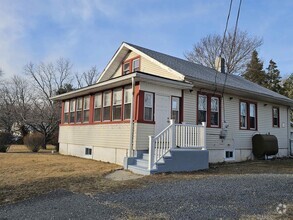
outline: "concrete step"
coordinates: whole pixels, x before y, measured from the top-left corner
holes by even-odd
[[[141,167],[145,167],[147,170],[148,166],[148,160],[142,159],[136,159],[136,165]]]
[[[149,154],[147,153],[143,153],[143,155],[142,159],[147,160],[149,160]]]
[[[135,173],[143,175],[150,175],[151,173],[149,170],[144,167],[143,167],[136,165],[130,165],[129,164],[128,169],[134,173]]]

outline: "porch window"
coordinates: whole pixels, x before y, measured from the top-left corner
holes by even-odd
[[[249,101],[240,101],[240,129],[255,130],[257,130],[257,104]]]
[[[172,97],[172,114],[171,118],[175,120],[175,123],[179,123],[180,121],[180,98],[178,97]]]
[[[130,87],[125,87],[124,90],[124,119],[130,119],[131,109],[132,92],[132,88]]]
[[[153,93],[145,92],[144,95],[144,120],[147,121],[153,121]]]
[[[70,123],[74,123],[75,121],[75,99],[71,100],[70,101]]]
[[[83,98],[78,98],[77,100],[76,115],[76,123],[81,123],[82,121],[82,108]]]
[[[123,64],[123,75],[129,74],[130,72],[130,62],[127,62]]]
[[[65,101],[64,106],[64,123],[68,123],[69,119],[68,121],[69,115],[69,101]]]
[[[115,120],[121,120],[122,101],[122,89],[117,89],[113,91],[113,95],[112,110],[112,119]]]
[[[94,121],[101,121],[101,115],[102,99],[102,94],[100,93],[98,94],[96,94],[94,98]]]
[[[103,121],[110,120],[110,116],[111,102],[111,91],[107,91],[103,93]]]
[[[210,118],[211,117],[210,121],[211,123],[211,127],[219,127],[219,98],[217,97],[211,97],[211,114]]]
[[[207,96],[205,95],[199,95],[198,98],[198,124],[201,124],[203,122],[207,122]]]
[[[275,107],[274,106],[272,110],[273,112],[273,127],[280,127],[279,118],[279,108]]]
[[[140,62],[139,58],[137,58],[133,60],[132,63],[132,72],[139,71],[140,65],[139,66]]]
[[[86,96],[85,98],[84,96],[84,100],[83,113],[83,122],[89,122],[89,117],[90,101],[90,96]]]

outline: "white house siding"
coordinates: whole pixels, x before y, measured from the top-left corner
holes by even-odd
[[[88,125],[60,126],[59,137],[60,149],[60,153],[63,154],[87,158],[91,158],[102,161],[116,163],[122,165],[124,157],[127,156],[127,152],[129,147],[129,137],[130,127],[129,123],[123,123],[119,124],[104,124]],[[86,146],[92,148],[92,157],[85,155],[85,150]]]
[[[288,143],[287,120],[287,107],[261,101],[249,100],[250,101],[257,102],[258,131],[242,130],[239,129],[239,105],[240,99],[247,100],[244,98],[231,95],[225,95],[224,97],[226,122],[229,124],[226,140],[221,140],[219,136],[221,129],[217,128],[207,128],[207,147],[209,151],[209,159],[211,163],[225,161],[225,150],[230,150],[234,151],[234,161],[241,161],[253,158],[252,149],[252,136],[259,133],[264,134],[270,133],[278,138],[279,151],[278,156],[284,156],[288,155]],[[196,101],[197,95],[197,91],[189,92],[191,91],[184,91],[184,122],[191,123],[196,123],[196,113],[197,105]],[[280,111],[280,128],[272,128],[272,107],[274,106],[279,107]],[[224,118],[223,100],[222,103],[222,121]]]
[[[149,73],[157,76],[164,77],[177,80],[181,80],[181,78],[171,70],[161,64],[160,64],[156,61],[152,61],[146,58],[141,56],[140,59],[140,71],[143,72]],[[115,72],[111,78],[113,78],[118,77],[122,75],[122,65],[120,65],[116,72]],[[138,56],[138,54],[134,52],[130,52],[125,58],[124,61],[131,59]]]
[[[154,135],[155,131],[155,125],[153,124],[139,123],[135,123],[134,126],[134,149],[141,150],[148,150],[149,142],[149,137],[150,135]]]
[[[155,93],[157,95],[162,95],[169,96],[171,99],[171,96],[176,96],[181,97],[182,95],[181,89],[177,89],[169,87],[158,85],[153,84],[146,82],[140,82],[140,90],[145,91],[147,91]]]

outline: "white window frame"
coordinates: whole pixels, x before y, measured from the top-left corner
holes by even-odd
[[[250,123],[250,128],[248,129],[252,130],[256,130],[257,124],[257,120],[256,122],[257,119],[256,114],[257,116],[256,111],[256,104],[252,103],[249,103],[249,121],[250,119],[250,118],[254,118],[254,128],[252,128],[250,122],[249,125]],[[251,110],[251,106],[254,106],[254,116],[251,116],[252,111]]]
[[[112,91],[110,90],[106,90],[108,91],[104,91],[103,94],[103,104],[102,121],[110,121],[111,119],[111,103]],[[109,108],[109,119],[104,119],[104,112],[105,108]],[[110,101],[109,99],[109,103],[106,103],[107,99],[106,101],[106,96],[109,95]]]
[[[131,116],[132,115],[129,115],[129,118],[126,118],[125,115],[125,107],[126,105],[130,105],[130,109],[131,107],[132,99],[132,87],[130,86],[128,86],[124,88],[124,95],[123,99],[124,97],[123,110],[123,119],[125,120],[129,120]],[[131,109],[130,110],[130,114],[131,114]],[[127,96],[129,95],[129,97]],[[128,92],[128,95],[127,94]]]
[[[235,159],[235,150],[233,149],[228,149],[224,150],[224,157],[225,161],[234,161]],[[232,152],[233,156],[231,157],[226,157],[226,152]]]
[[[112,106],[112,120],[114,121],[118,121],[122,120],[122,91],[123,93],[122,88],[117,88],[119,89],[114,89],[113,91]],[[116,108],[113,108],[118,106],[120,106],[120,118],[116,119],[114,119],[114,109]],[[121,100],[117,99],[117,96],[118,98],[120,93],[120,99]]]
[[[90,114],[89,115],[88,120],[85,120],[85,112],[87,112],[91,113],[89,112],[90,108],[90,96],[85,96],[83,100],[83,113],[82,122],[85,123],[89,123],[90,119]],[[88,107],[86,104],[86,100],[88,100]]]
[[[220,99],[218,97],[212,96],[210,102],[211,102],[210,105],[211,103],[210,114],[210,120],[209,118],[210,122],[210,126],[213,127],[220,127],[220,105],[219,107],[220,103]],[[216,125],[212,125],[211,120],[211,113],[217,113],[218,117],[218,124]],[[212,106],[212,100],[217,100],[217,110],[215,111],[213,111]]]
[[[77,97],[76,104],[76,123],[81,123],[83,119],[83,114],[82,116],[83,112],[82,112],[83,110],[83,97],[79,97],[78,99]],[[80,117],[80,121],[79,122],[77,121],[78,117],[78,112],[79,112],[81,113]],[[81,99],[81,106],[79,106],[79,102]]]
[[[145,92],[144,95],[144,116],[143,114],[144,121],[153,121],[154,119],[154,93],[149,92]],[[145,110],[146,108],[150,108],[151,110],[151,119],[146,119],[146,112]],[[146,100],[146,97],[148,97],[148,95],[150,95],[151,99],[150,103],[147,103],[145,102],[149,100]]]
[[[208,96],[206,95],[199,94],[198,97],[198,108],[197,106],[198,112],[201,111],[205,111],[205,116],[206,122],[205,120],[206,124],[208,119],[207,116],[208,111],[207,106],[208,108],[207,104],[208,100]],[[202,96],[203,99],[204,97],[206,101],[205,102],[205,106],[203,106],[203,108],[201,108],[200,107],[199,103]],[[200,124],[202,123],[201,121]],[[205,107],[205,110],[204,108]]]
[[[278,107],[272,107],[272,122],[273,128],[280,128],[280,111]],[[277,119],[274,114],[274,110],[276,109],[277,111]],[[274,119],[276,118],[277,120],[277,125],[274,124]]]
[[[240,128],[243,129],[247,129],[248,118],[247,117],[248,113],[247,115],[248,110],[247,103],[242,101],[240,101]],[[245,116],[245,126],[243,127],[241,122],[242,118],[243,117],[241,116]],[[242,112],[242,104],[245,104],[245,114],[243,115]]]
[[[64,123],[68,124],[69,122],[69,101],[70,100],[64,102],[64,114],[63,119]],[[67,118],[67,122],[66,122],[65,118]],[[67,117],[66,116],[67,113]]]
[[[123,63],[122,67],[123,71],[122,69],[123,74],[121,75],[126,75],[130,73],[130,65],[131,65],[130,61],[126,61],[128,62]],[[125,70],[125,65],[128,64],[127,73]]]
[[[172,119],[174,119],[176,123],[179,123],[180,121],[180,97],[174,96],[172,96],[171,99],[171,115]],[[173,112],[178,112],[175,114],[178,114],[178,121],[176,121],[176,118],[173,118]],[[173,101],[175,101],[176,105],[176,106],[173,105]]]
[[[93,147],[91,146],[85,146],[84,149],[84,157],[90,159],[94,158],[93,157]],[[86,153],[88,148],[89,149],[91,150],[91,154],[88,154]]]
[[[94,121],[97,122],[101,122],[102,120],[102,113],[101,115],[102,109],[102,93],[97,93],[96,95],[95,93],[94,99]],[[96,111],[95,111],[96,109],[100,109],[100,120],[95,120],[96,115]]]
[[[74,124],[75,123],[75,119],[76,105],[76,99],[71,99],[70,101],[69,110],[70,111],[69,115],[70,113],[69,118],[69,122],[70,124]],[[74,113],[74,118],[73,116],[74,120],[73,122],[71,122],[71,114]],[[73,106],[72,104],[73,102]]]
[[[140,59],[138,58],[134,59],[132,61],[132,72],[139,71],[140,67]],[[135,67],[135,63],[137,63],[137,67]]]

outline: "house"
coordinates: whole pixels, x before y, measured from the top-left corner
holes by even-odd
[[[293,100],[276,93],[244,79],[236,75],[228,75],[223,73],[223,59],[218,60],[219,66],[219,71],[178,58],[128,43],[122,43],[100,76],[96,84],[74,91],[53,97],[52,100],[62,101],[62,116],[59,136],[60,154],[71,155],[119,164],[135,172],[145,174],[169,171],[187,171],[207,168],[209,163],[228,161],[242,161],[254,158],[252,152],[252,137],[256,134],[274,134],[278,140],[278,156],[283,157],[289,155],[290,124],[289,116],[290,110],[293,106]]]

